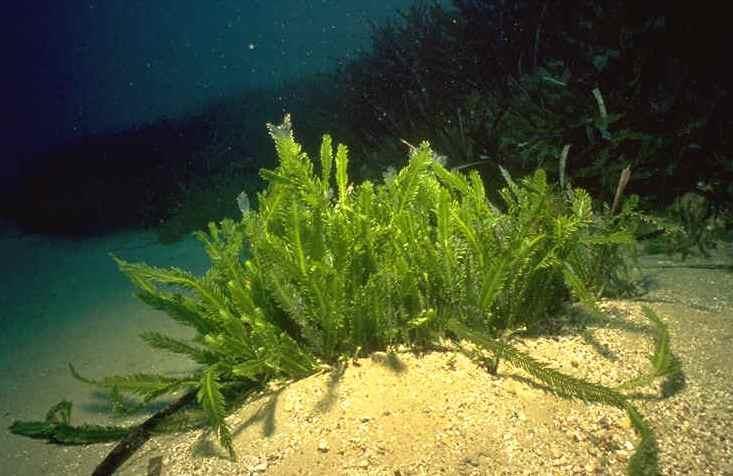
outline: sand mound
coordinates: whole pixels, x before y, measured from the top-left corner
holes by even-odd
[[[238,462],[231,462],[212,436],[200,431],[155,438],[122,469],[120,474],[143,474],[150,461],[161,460],[164,475],[335,474],[554,474],[585,473],[624,474],[636,438],[623,412],[609,407],[561,400],[528,381],[524,373],[505,364],[494,377],[454,347],[418,355],[405,351],[377,354],[350,362],[346,367],[274,388],[253,397],[228,419],[233,431]],[[643,335],[629,335],[619,330],[600,328],[591,333],[607,344],[605,355],[600,355],[587,340],[576,335],[531,339],[520,345],[523,350],[565,372],[607,384],[617,383],[646,368],[651,342]]]

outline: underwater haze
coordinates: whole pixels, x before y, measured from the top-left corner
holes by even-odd
[[[17,175],[20,162],[49,147],[83,135],[122,129],[150,122],[161,117],[174,117],[200,109],[209,102],[248,88],[273,85],[310,73],[331,69],[336,60],[368,45],[369,22],[377,22],[409,4],[408,0],[369,1],[349,0],[221,0],[213,1],[179,0],[131,1],[123,0],[42,0],[33,2],[7,2],[4,6],[2,28],[4,57],[3,88],[4,120],[2,133],[4,145],[0,178]]]

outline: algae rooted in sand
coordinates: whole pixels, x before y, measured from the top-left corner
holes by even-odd
[[[624,410],[642,438],[629,468],[640,473],[656,471],[655,442],[652,431],[626,393],[566,375],[516,349],[511,342],[522,333],[538,332],[552,323],[562,303],[570,298],[590,306],[623,264],[619,250],[633,245],[633,236],[624,226],[623,215],[594,213],[589,195],[581,189],[555,189],[541,170],[519,181],[503,170],[506,186],[499,192],[504,203],[494,204],[487,200],[483,182],[476,172],[465,174],[445,168],[425,142],[411,151],[408,165],[382,183],[351,183],[348,176],[348,147],[339,144],[334,150],[330,136],[323,136],[319,172],[294,137],[289,116],[280,125],[268,125],[280,161],[277,169],[261,171],[269,187],[258,196],[257,211],[246,210],[240,221],[226,220],[209,226],[208,233],[197,233],[211,260],[211,269],[201,277],[177,268],[165,269],[115,258],[121,270],[129,276],[142,300],[197,332],[190,343],[152,332],[142,336],[152,347],[186,356],[201,365],[199,370],[185,377],[142,374],[101,378],[91,382],[118,393],[134,395],[146,402],[175,391],[193,389],[222,445],[233,453],[232,434],[224,418],[231,407],[224,394],[232,386],[304,377],[349,358],[400,344],[424,348],[443,338],[469,340],[492,356],[489,370],[495,373],[501,361],[518,366],[559,395],[609,404]],[[651,372],[636,384],[674,372],[665,327],[648,311],[659,338]]]

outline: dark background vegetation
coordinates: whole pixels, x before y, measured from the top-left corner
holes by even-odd
[[[731,127],[731,68],[727,68],[727,51],[733,38],[717,3],[648,2],[453,0],[451,5],[420,1],[389,22],[373,25],[372,49],[343,61],[332,75],[313,75],[273,88],[251,89],[226,98],[195,115],[161,121],[118,133],[88,136],[38,157],[13,188],[5,188],[0,213],[30,231],[78,235],[131,227],[156,227],[163,241],[177,239],[213,220],[238,214],[234,198],[243,188],[254,192],[259,186],[256,170],[274,165],[275,154],[263,123],[280,121],[285,110],[292,113],[297,137],[312,152],[324,131],[351,147],[351,174],[361,178],[379,178],[386,167],[404,164],[407,150],[401,139],[414,144],[426,138],[454,166],[474,164],[491,183],[499,164],[518,174],[540,166],[557,175],[561,148],[570,145],[566,169],[575,184],[585,187],[598,199],[611,201],[621,169],[630,164],[633,173],[628,189],[659,209],[692,190],[707,197],[714,211],[725,211],[733,201],[733,152],[728,132]],[[599,91],[609,116],[601,116],[594,89]]]

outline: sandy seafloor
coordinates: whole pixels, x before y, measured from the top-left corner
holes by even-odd
[[[118,424],[124,422],[112,414],[108,401],[100,397],[94,388],[72,378],[68,369],[70,361],[85,376],[94,377],[142,372],[181,372],[186,370],[186,359],[150,349],[138,336],[142,331],[155,330],[178,336],[188,336],[190,331],[171,320],[161,312],[152,310],[134,296],[134,288],[118,270],[109,253],[130,261],[142,261],[161,266],[176,266],[198,273],[208,270],[208,260],[199,242],[191,237],[172,245],[159,245],[155,234],[146,232],[125,232],[108,236],[74,241],[22,234],[4,227],[0,232],[0,398],[0,475],[21,475],[90,474],[111,448],[111,444],[76,447],[62,447],[10,434],[6,429],[14,420],[42,420],[50,407],[64,398],[73,402],[72,423]]]

